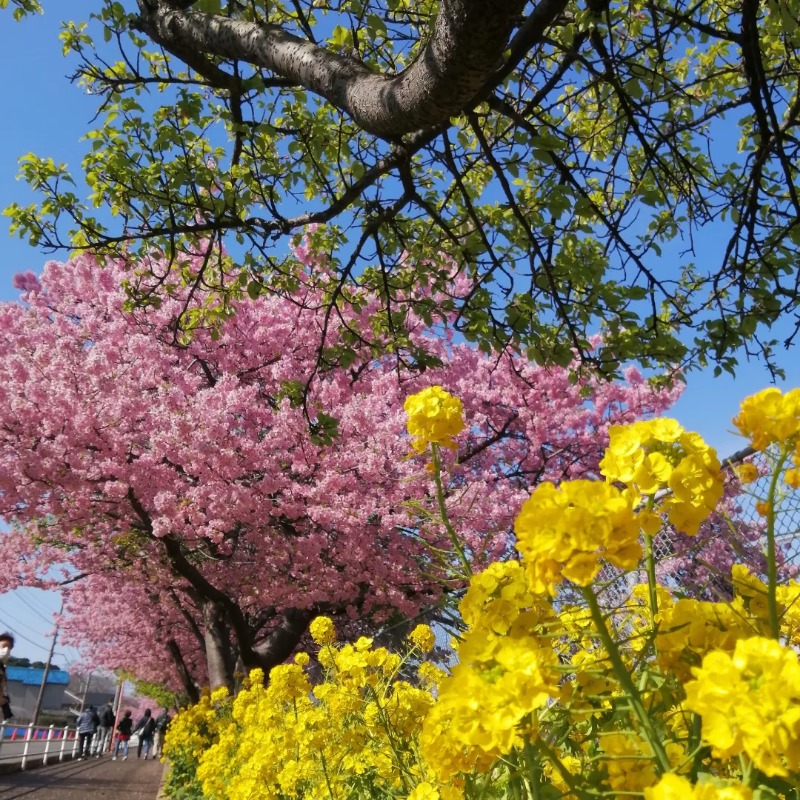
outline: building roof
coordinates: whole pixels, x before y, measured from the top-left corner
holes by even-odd
[[[7,679],[10,681],[17,681],[27,685],[41,685],[44,670],[41,668],[36,668],[13,666],[6,666]],[[47,678],[47,684],[53,684],[68,685],[69,681],[69,673],[62,670],[54,670],[50,669]]]

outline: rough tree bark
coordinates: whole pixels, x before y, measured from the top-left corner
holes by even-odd
[[[525,6],[525,0],[442,0],[430,38],[417,59],[397,75],[376,74],[355,58],[340,55],[286,32],[278,25],[241,21],[181,8],[174,0],[138,0],[140,14],[134,26],[171,52],[200,54],[249,63],[277,74],[321,96],[350,116],[361,129],[388,139],[446,123],[449,118],[464,111],[492,73],[501,69],[509,38]],[[525,25],[544,31],[567,6],[567,0],[541,0],[527,20]]]
[[[233,673],[233,664],[235,660],[232,656],[230,639],[225,622],[224,610],[216,602],[208,601],[203,604],[203,618],[205,638],[205,649],[210,687],[214,689],[224,686],[232,693],[234,688]]]
[[[192,704],[199,702],[200,697],[200,693],[198,688],[192,677],[191,673],[186,664],[179,647],[175,640],[171,638],[167,640],[166,644],[180,678],[183,689]]]

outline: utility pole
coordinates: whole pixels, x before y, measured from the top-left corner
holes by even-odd
[[[83,711],[85,706],[87,696],[88,696],[91,679],[93,675],[93,672],[90,672],[87,677],[86,682],[82,696],[81,700],[80,711]]]
[[[51,664],[56,645],[59,629],[59,624],[56,624],[47,659],[43,672],[42,679],[37,698],[32,717],[32,722],[35,727],[38,723],[45,692],[47,679],[49,674]],[[63,611],[63,601],[58,615],[59,617]]]
[[[118,685],[115,694],[113,709],[116,718],[120,713],[123,694],[124,683],[124,679],[120,677],[118,680]]]
[[[115,696],[112,708],[113,708],[115,720],[111,733],[109,749],[113,751],[118,734],[117,731],[117,725],[120,721],[122,716],[121,711],[125,679],[121,675],[118,679],[118,685],[115,692]]]

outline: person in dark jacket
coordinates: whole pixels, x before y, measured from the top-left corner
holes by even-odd
[[[144,751],[144,759],[146,760],[153,742],[156,725],[150,709],[146,709],[143,716],[137,723],[132,732],[139,734],[139,742],[137,750],[137,758],[141,758]],[[153,758],[156,758],[154,753]]]
[[[15,641],[13,636],[9,632],[5,632],[0,635],[0,702],[4,721],[14,717],[10,707],[10,700],[7,689],[7,682],[6,665]]]
[[[94,751],[97,758],[109,750],[111,737],[112,732],[114,728],[115,718],[113,707],[113,698],[110,698],[104,706],[98,711],[99,723],[96,734]]]
[[[81,712],[76,721],[79,739],[78,756],[79,761],[90,756],[92,739],[96,731],[99,720],[96,712],[93,706],[89,706]]]
[[[122,760],[126,760],[128,756],[129,744],[129,740],[132,734],[133,727],[133,723],[131,711],[127,710],[116,727],[117,738],[112,760],[117,760],[121,745],[124,752]]]
[[[165,708],[162,713],[155,719],[155,731],[153,749],[153,758],[160,758],[163,753],[163,747],[164,737],[171,721],[167,710]]]

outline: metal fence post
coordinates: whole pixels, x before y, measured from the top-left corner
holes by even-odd
[[[2,750],[3,744],[5,740],[6,726],[6,720],[2,720],[0,723],[0,753]]]
[[[73,744],[71,754],[74,761],[77,752],[78,746],[78,742],[77,727],[76,730],[75,735],[73,739]]]
[[[25,771],[31,741],[33,733],[33,723],[31,722],[28,726],[25,736],[21,765],[21,770]]]
[[[62,762],[64,760],[64,756],[66,745],[69,727],[70,726],[66,725],[61,736],[61,745],[59,753],[59,762]]]
[[[47,735],[43,760],[43,766],[46,766],[48,762],[48,754],[49,756],[51,742],[53,738],[54,728],[54,724],[50,724]]]

